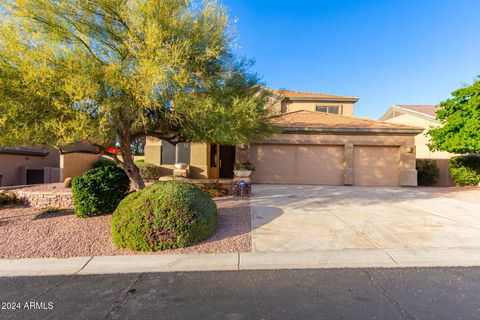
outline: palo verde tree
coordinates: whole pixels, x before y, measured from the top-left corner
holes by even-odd
[[[429,133],[433,139],[429,147],[433,150],[438,150],[456,153],[480,153],[480,76],[474,84],[457,90],[452,93],[452,98],[441,103],[441,107],[437,112],[437,119],[441,121],[442,126],[430,130]]]
[[[272,131],[265,105],[269,100],[269,93],[260,85],[258,77],[250,71],[250,61],[236,59],[232,53],[234,42],[233,28],[225,9],[215,1],[164,0],[0,0],[0,145],[48,145],[57,147],[79,141],[91,143],[107,152],[108,147],[120,146],[121,158],[110,154],[127,173],[136,189],[144,188],[144,183],[133,160],[132,142],[151,135],[175,143],[182,141],[236,144],[260,140]]]

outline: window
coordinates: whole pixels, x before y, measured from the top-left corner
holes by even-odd
[[[178,163],[185,163],[190,164],[190,143],[179,143],[175,145],[172,144],[167,141],[163,140],[162,142],[161,155],[161,165],[170,165]]]
[[[319,112],[327,113],[332,114],[341,114],[341,107],[337,106],[316,106],[316,111]]]
[[[175,164],[176,162],[176,154],[175,145],[174,145],[167,141],[163,140],[162,142],[161,153],[161,164],[164,165],[168,165]]]

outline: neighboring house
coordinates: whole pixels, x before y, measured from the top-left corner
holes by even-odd
[[[61,182],[67,177],[74,177],[82,174],[92,168],[101,156],[94,147],[80,143],[62,147],[62,155],[57,149],[51,148],[15,147],[0,147],[0,186],[9,186]]]
[[[273,135],[260,144],[234,146],[194,143],[184,143],[174,146],[167,142],[152,138],[147,139],[145,149],[145,162],[160,166],[165,169],[165,174],[171,174],[175,163],[182,162],[190,164],[190,174],[192,178],[213,179],[233,177],[233,164],[235,160],[244,161],[248,160],[254,163],[256,170],[252,175],[252,182],[257,183],[340,185],[382,186],[417,186],[417,178],[415,164],[415,150],[414,137],[422,132],[421,128],[409,126],[384,123],[370,120],[353,118],[353,104],[358,101],[356,97],[309,93],[284,90],[273,91],[278,98],[276,104],[270,107],[275,114],[271,121],[284,130],[282,134]]]
[[[436,112],[439,107],[432,105],[394,105],[387,110],[387,111],[379,120],[390,123],[414,126],[424,128],[424,131],[415,137],[416,155],[417,159],[435,159],[440,170],[440,174],[438,186],[451,186],[452,184],[448,169],[448,161],[454,154],[446,152],[434,151],[430,151],[428,145],[430,141],[428,133],[429,130],[434,127],[440,126],[441,124],[436,118]]]
[[[12,148],[0,147],[0,186],[7,186],[55,182],[59,181],[60,175],[60,160],[59,153],[55,149],[35,148],[20,147]]]

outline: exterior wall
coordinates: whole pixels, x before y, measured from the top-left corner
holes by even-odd
[[[398,149],[392,148],[399,151],[399,182],[400,186],[417,186],[417,177],[415,165],[416,158],[415,153],[414,136],[410,135],[393,135],[377,134],[353,135],[331,134],[277,134],[268,139],[263,143],[270,144],[279,144],[279,149],[284,144],[309,145],[323,145],[342,146],[344,149],[344,155],[345,159],[343,164],[344,184],[349,185],[354,184],[354,150],[355,146],[385,146],[398,147]],[[237,149],[237,155],[241,155],[241,151]]]
[[[439,126],[437,122],[423,118],[408,114],[400,114],[384,122],[414,126],[425,128],[424,132],[416,136],[415,139],[417,158],[422,159],[448,159],[456,155],[451,153],[438,151],[433,152],[429,150],[428,145],[430,141],[428,134],[428,132],[431,128]]]
[[[409,114],[404,114],[397,112],[394,117],[387,120],[384,122],[415,126],[425,128],[425,131],[415,137],[415,142],[417,159],[435,159],[440,172],[438,183],[434,186],[443,187],[453,186],[453,183],[448,168],[448,159],[457,155],[452,153],[437,151],[432,152],[428,147],[429,140],[428,132],[431,128],[439,126],[437,122],[420,117]]]
[[[203,143],[191,143],[190,148],[190,177],[196,179],[207,179],[208,175],[207,148],[208,145]],[[145,162],[151,164],[161,167],[163,169],[162,176],[168,176],[173,175],[174,165],[165,165],[161,163],[162,141],[159,139],[147,136],[145,148]]]
[[[98,154],[86,153],[68,153],[60,155],[60,180],[62,181],[69,177],[71,178],[82,175],[85,172],[93,168],[102,156]]]
[[[336,106],[340,107],[341,111],[341,115],[347,116],[349,117],[353,117],[353,103],[341,102],[330,102],[300,101],[295,101],[282,104],[282,112],[290,112],[302,110],[311,111],[316,111],[316,106]]]
[[[58,182],[58,173],[55,169],[59,168],[60,157],[58,151],[54,149],[48,149],[49,153],[45,156],[12,154],[0,154],[0,175],[3,175],[0,186],[4,186],[23,185],[27,183],[26,178],[26,168],[35,169],[52,168],[46,178],[45,182]]]

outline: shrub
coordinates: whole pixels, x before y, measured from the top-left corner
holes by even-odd
[[[15,194],[11,192],[0,192],[0,206],[2,206],[12,204],[17,204],[19,201]]]
[[[178,181],[167,181],[154,184],[144,189],[129,195],[122,201],[114,212],[111,225],[113,242],[119,247],[145,251],[170,249],[188,246],[206,239],[212,235],[216,228],[217,222],[217,210],[215,202],[199,188],[189,183]]]
[[[113,212],[119,203],[126,195],[129,191],[130,187],[130,182],[128,177],[122,169],[116,166],[103,166],[105,167],[96,168],[89,171],[78,177],[75,177],[72,182],[72,191],[76,216],[83,217],[95,216]]]
[[[161,176],[162,171],[161,167],[146,163],[144,161],[140,160],[135,162],[135,163],[139,169],[141,177],[146,181],[158,181]]]
[[[417,160],[416,165],[417,172],[418,178],[418,185],[423,186],[430,186],[434,185],[438,182],[439,176],[439,169],[435,160],[428,160]]]
[[[217,183],[218,184],[211,185],[207,184],[203,184],[199,185],[200,189],[205,192],[205,193],[211,197],[223,197],[229,195],[229,191],[227,189],[223,188]]]
[[[95,163],[95,168],[99,168],[108,166],[112,166],[116,167],[117,165],[114,160],[104,158],[100,158],[96,164]]]
[[[467,156],[462,156],[454,157],[449,160],[449,169],[453,180],[456,185],[476,185],[480,183],[480,157],[475,155],[469,155]]]

